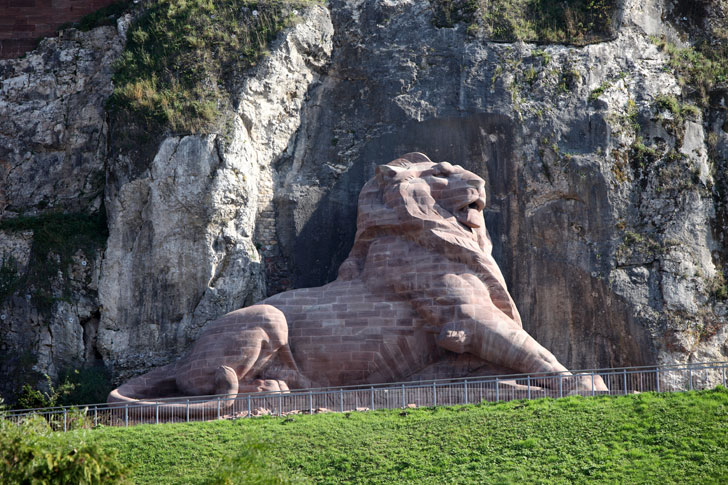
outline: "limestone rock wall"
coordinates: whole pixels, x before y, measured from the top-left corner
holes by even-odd
[[[98,210],[103,198],[107,127],[104,101],[112,91],[111,65],[123,48],[123,38],[114,27],[103,27],[86,32],[67,30],[57,37],[44,40],[38,49],[21,59],[0,61],[0,162],[0,212],[5,218],[20,213],[28,215],[53,209],[69,211]]]
[[[0,364],[4,377],[0,390],[3,396],[41,372],[55,377],[61,368],[96,361],[94,337],[99,315],[97,292],[98,273],[103,247],[96,251],[80,236],[63,248],[51,247],[47,252],[43,242],[66,237],[55,232],[53,215],[60,212],[98,215],[102,210],[108,129],[104,104],[111,91],[111,65],[123,49],[123,19],[120,28],[104,27],[85,32],[70,29],[58,36],[43,40],[38,49],[19,59],[0,61],[0,292]],[[6,226],[20,217],[25,221],[22,225]]]

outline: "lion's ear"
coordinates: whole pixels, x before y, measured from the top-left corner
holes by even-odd
[[[395,178],[394,177],[398,174],[404,171],[406,168],[396,166],[386,165],[380,165],[375,169],[375,173],[378,180],[383,181]]]

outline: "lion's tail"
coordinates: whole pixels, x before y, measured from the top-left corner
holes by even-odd
[[[162,398],[179,396],[179,391],[176,382],[176,364],[172,363],[153,370],[145,374],[131,379],[111,392],[106,400],[109,404],[130,405],[129,410],[133,416],[144,417],[147,413],[143,408],[153,406],[163,411],[165,417],[177,417],[184,418],[189,412],[204,411],[226,411],[234,405],[234,397],[237,393],[237,388],[229,389],[230,393],[227,398],[209,400],[191,403],[162,401]]]
[[[173,363],[155,369],[149,372],[131,379],[112,391],[107,398],[107,403],[128,403],[133,402],[138,403],[142,400],[162,397],[163,396],[174,396],[177,392],[177,388],[175,376],[175,369],[176,365]]]

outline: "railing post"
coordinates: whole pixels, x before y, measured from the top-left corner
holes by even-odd
[[[251,396],[249,393],[247,396],[247,397],[248,417],[252,417],[251,402]]]
[[[499,398],[499,378],[496,378],[496,401],[497,403],[500,399]]]
[[[64,432],[68,431],[67,430],[67,409],[65,408],[63,408],[64,420]]]
[[[343,398],[343,388],[340,388],[340,412],[344,413]]]
[[[189,399],[187,399],[186,404],[186,421],[189,422],[190,420],[190,413],[189,415],[190,406]]]
[[[692,367],[689,367],[689,390],[693,391],[693,386],[692,371]]]
[[[464,392],[465,404],[467,404],[469,403],[468,394],[468,383],[467,379],[465,379],[464,384]]]
[[[406,408],[406,403],[405,390],[405,386],[403,383],[401,386],[402,404],[402,409]]]
[[[656,367],[655,371],[656,381],[656,390],[658,393],[661,392],[660,385],[660,379],[659,372],[659,368]]]
[[[627,373],[626,369],[623,369],[623,381],[624,395],[627,395]]]
[[[125,410],[124,416],[124,420],[125,426],[126,428],[128,425],[128,402],[125,406],[124,410]]]
[[[97,406],[94,406],[94,427],[97,427],[98,425],[98,410]]]
[[[374,410],[375,406],[374,405],[374,390],[373,385],[370,390],[370,409],[373,410]]]
[[[437,396],[436,387],[436,383],[437,382],[433,381],[433,406],[437,406]]]
[[[155,423],[158,424],[159,424],[159,402],[155,403]]]
[[[219,395],[217,398],[217,419],[220,420],[221,416],[221,401]]]
[[[563,375],[561,372],[559,375],[559,396],[560,398],[563,397]]]
[[[309,394],[309,410],[310,414],[313,414],[313,406],[312,391],[310,391]]]
[[[527,378],[527,397],[530,401],[531,397],[531,386],[530,375],[528,375]]]
[[[278,415],[279,417],[282,416],[282,391],[279,391],[278,398]]]
[[[592,371],[591,376],[592,398],[594,395],[595,397],[595,371]]]
[[[723,387],[726,387],[726,368],[725,364],[722,368],[722,381]]]

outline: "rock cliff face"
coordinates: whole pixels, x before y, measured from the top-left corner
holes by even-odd
[[[256,246],[274,244],[272,198],[276,175],[272,166],[289,147],[289,141],[299,127],[301,110],[310,86],[318,82],[319,72],[331,56],[333,31],[328,12],[317,5],[304,12],[301,21],[284,33],[269,55],[243,84],[236,113],[230,113],[232,127],[228,135],[196,135],[164,138],[149,168],[142,170],[123,153],[109,159],[106,205],[109,218],[110,235],[103,265],[99,294],[103,309],[99,331],[99,351],[118,376],[170,361],[186,348],[206,323],[230,311],[253,303],[265,296],[264,266]]]
[[[103,236],[68,233],[80,227],[69,228],[69,224],[80,222],[83,227],[102,212],[108,129],[104,104],[111,91],[111,64],[123,50],[123,20],[119,28],[103,27],[84,33],[72,29],[41,43],[39,48],[21,59],[0,61],[0,302],[0,363],[3,375],[8,377],[0,387],[0,393],[7,395],[25,382],[32,381],[32,370],[55,377],[61,368],[95,362],[97,356],[93,344],[99,313],[97,290],[99,266],[103,249]],[[59,212],[79,214],[75,217],[56,216]]]
[[[376,166],[412,150],[457,163],[486,179],[486,218],[498,261],[521,312],[526,330],[570,368],[726,359],[728,352],[723,266],[725,259],[725,161],[728,155],[724,90],[713,89],[701,110],[672,104],[683,88],[666,52],[656,46],[656,36],[680,44],[700,30],[718,31],[726,22],[720,1],[693,16],[680,3],[621,1],[614,17],[615,38],[582,47],[489,42],[462,22],[439,28],[433,20],[435,0],[331,0],[327,7],[306,8],[301,21],[281,34],[268,56],[245,80],[228,132],[166,137],[149,164],[122,152],[107,153],[103,101],[110,91],[109,61],[122,46],[122,37],[110,27],[47,42],[25,59],[0,63],[3,80],[0,107],[12,116],[0,118],[3,223],[18,214],[43,214],[50,208],[93,213],[105,202],[109,234],[103,255],[73,254],[70,298],[55,302],[49,317],[42,316],[20,286],[2,301],[3,353],[15,355],[3,370],[19,372],[23,350],[35,356],[35,370],[52,374],[65,364],[100,359],[120,378],[171,360],[215,317],[284,289],[320,285],[334,278],[354,239],[357,194]],[[32,258],[32,229],[2,230],[3,265],[10,258],[21,275]]]

